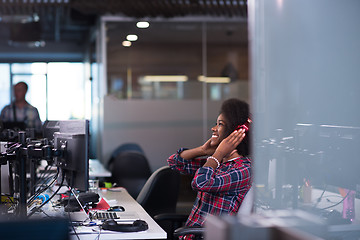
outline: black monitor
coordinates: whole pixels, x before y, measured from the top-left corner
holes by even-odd
[[[3,129],[8,129],[20,131],[21,130],[26,130],[26,126],[25,122],[21,121],[7,121],[9,122],[5,122],[1,123],[3,124]]]
[[[75,188],[80,191],[88,191],[89,169],[89,120],[67,120],[65,121],[57,121],[60,127],[58,132],[54,132],[53,136],[54,136],[54,148],[62,151],[62,155],[55,158],[56,163],[63,171],[67,183],[70,187]]]
[[[65,133],[82,134],[88,134],[89,132],[89,124],[88,120],[81,120],[76,119],[72,120],[46,120],[43,125],[43,137],[49,139],[51,142],[54,138],[54,133],[57,132]]]

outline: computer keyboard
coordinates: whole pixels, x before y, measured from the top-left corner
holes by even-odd
[[[116,212],[96,212],[94,217],[99,220],[114,219],[119,219],[118,214],[117,216]]]

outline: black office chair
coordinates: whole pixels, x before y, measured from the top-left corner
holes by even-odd
[[[176,208],[178,197],[180,182],[180,176],[179,172],[171,169],[167,166],[163,166],[155,171],[148,180],[139,194],[136,200],[146,211],[150,216],[154,218],[157,222],[168,234],[168,236],[172,237],[175,228],[169,225],[170,222],[164,221],[157,221],[154,217],[160,214],[169,213],[173,214],[176,212]]]
[[[175,212],[179,189],[180,181],[180,176],[179,172],[171,169],[167,166],[163,166],[155,171],[146,182],[144,186],[136,199],[137,201],[147,212],[152,217],[157,214],[171,212]]]
[[[115,158],[121,153],[130,151],[137,152],[144,154],[144,152],[140,145],[139,144],[130,142],[131,143],[126,143],[122,144],[115,149],[112,153],[110,158],[107,164],[108,171],[109,170],[111,170],[111,165],[112,165]]]
[[[177,239],[182,236],[187,235],[191,235],[189,234],[195,235],[195,239],[203,239],[205,232],[205,228],[196,226],[192,227],[187,226],[183,226],[183,227],[176,228],[173,233],[173,238],[171,239]],[[243,201],[237,214],[248,215],[252,213],[254,209],[254,192],[253,187],[251,187],[245,196],[245,197]],[[167,218],[172,221],[179,225],[180,221],[179,220],[184,216],[179,216],[168,214],[170,215],[166,215],[162,216],[163,220]]]
[[[130,195],[135,199],[136,199],[139,193],[145,184],[147,180],[151,175],[151,171],[148,160],[143,153],[135,151],[126,151],[124,152],[120,152],[113,160],[110,166],[110,170],[112,174],[111,178],[111,182],[119,186],[126,188]]]

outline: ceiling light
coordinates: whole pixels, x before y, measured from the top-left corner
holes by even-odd
[[[15,41],[9,40],[8,43],[10,46],[19,47],[38,48],[47,46],[45,41]]]
[[[209,77],[199,76],[198,79],[199,81],[209,83],[230,83],[230,78],[228,77]]]
[[[184,82],[188,80],[188,77],[184,75],[147,75],[143,77],[143,80],[147,82]]]
[[[141,21],[137,22],[136,26],[139,28],[148,28],[149,26],[149,22],[144,21]]]
[[[33,20],[34,22],[38,22],[40,19],[39,15],[35,14],[33,16]]]
[[[130,35],[127,35],[126,39],[129,41],[134,41],[138,40],[138,36],[133,34],[128,34]]]
[[[127,47],[129,47],[133,44],[129,41],[123,41],[122,44],[122,46]]]

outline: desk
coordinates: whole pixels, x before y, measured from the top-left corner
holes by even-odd
[[[312,205],[317,204],[317,208],[321,208],[320,209],[329,207],[330,206],[334,206],[328,209],[331,210],[335,210],[339,212],[340,213],[342,213],[343,209],[343,203],[336,205],[335,203],[339,202],[341,201],[343,197],[338,193],[329,191],[324,191],[320,189],[314,189],[316,188],[312,189]],[[356,198],[355,198],[354,202],[355,212],[355,218],[353,222],[355,224],[359,224],[360,222],[360,199]],[[321,195],[322,196],[319,202],[317,203],[318,199]]]
[[[126,211],[136,211],[141,219],[146,221],[149,227],[149,229],[145,231],[139,232],[126,233],[109,231],[101,230],[100,237],[99,239],[166,239],[167,235],[165,231],[152,219],[142,207],[142,206],[135,201],[124,188],[120,188],[115,191],[109,191],[111,190],[100,191],[98,194],[107,200],[110,206],[120,205],[124,207]],[[97,239],[98,233],[89,234],[89,231],[83,233],[79,230],[77,232],[80,239]],[[71,234],[71,239],[78,239],[75,234]]]
[[[89,159],[89,178],[92,179],[93,179],[101,177],[111,177],[112,175],[110,171],[108,171],[98,159]],[[38,170],[38,176],[42,175],[41,174],[44,170],[46,165],[42,165],[44,166],[39,166],[37,170]],[[57,168],[56,166],[52,166],[48,171],[52,171],[54,174],[57,170]],[[28,174],[28,179],[30,176],[30,174]]]
[[[111,172],[106,169],[101,162],[97,159],[89,159],[89,176],[90,178],[103,177],[111,177]]]

